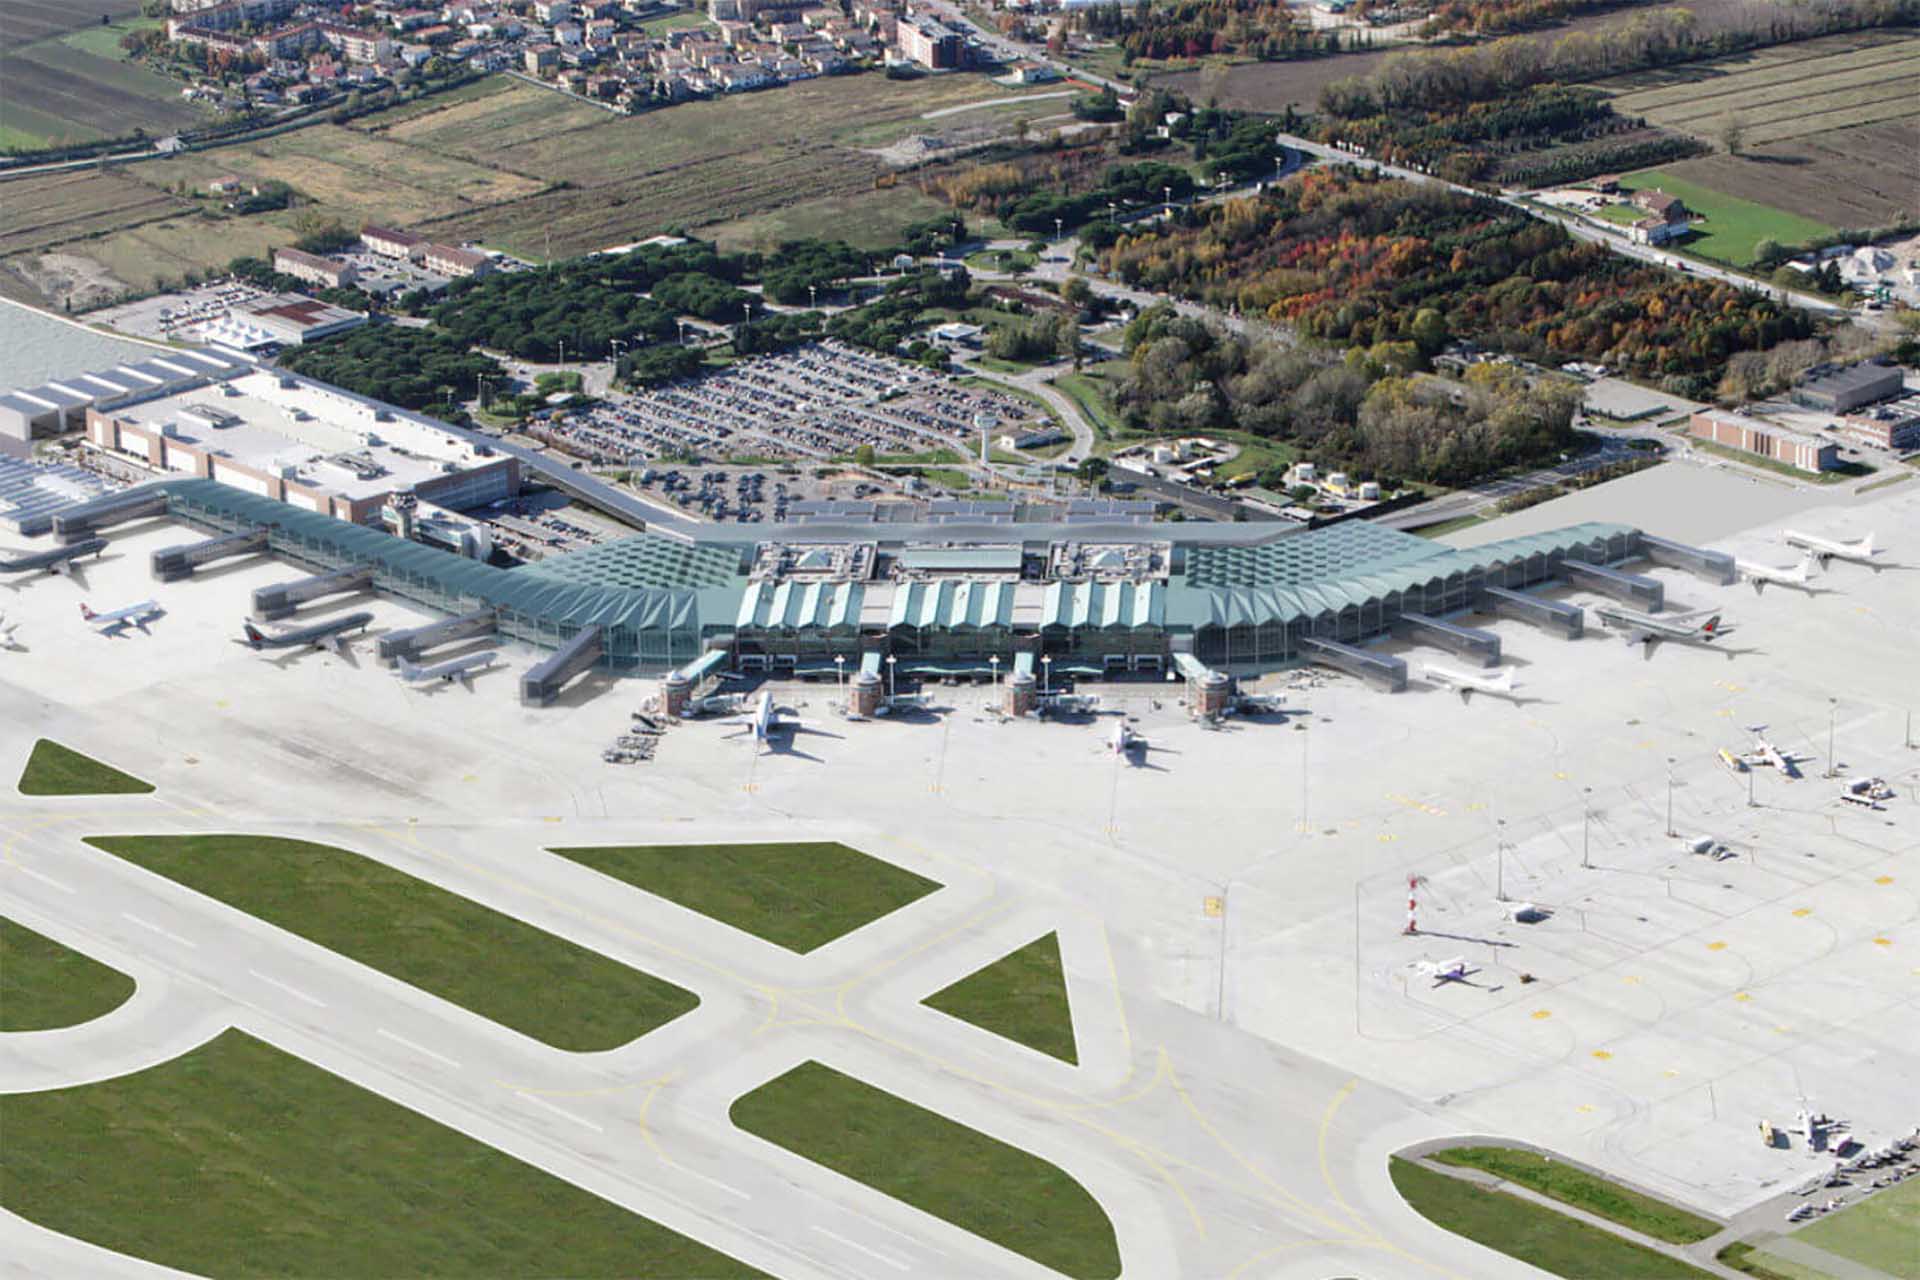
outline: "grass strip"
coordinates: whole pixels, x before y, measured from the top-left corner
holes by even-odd
[[[1654,1238],[1671,1243],[1688,1244],[1711,1237],[1722,1228],[1715,1222],[1536,1152],[1495,1146],[1454,1147],[1426,1157],[1442,1164],[1475,1168]]]
[[[739,1098],[730,1111],[735,1126],[1077,1280],[1110,1280],[1121,1272],[1120,1260],[1111,1222],[1097,1201],[1069,1175],[1047,1161],[811,1060]]]
[[[1048,933],[925,999],[926,1005],[1073,1065],[1078,1061],[1069,997],[1056,933]]]
[[[769,843],[554,848],[549,851],[802,955],[868,924],[940,888],[936,882],[836,842]]]
[[[0,915],[0,1033],[48,1030],[76,1025],[104,1015],[125,1002],[135,991],[134,979]]]
[[[1546,1271],[1573,1280],[1702,1280],[1712,1274],[1588,1224],[1519,1198],[1477,1187],[1463,1180],[1425,1168],[1409,1160],[1394,1157],[1389,1172],[1396,1188],[1414,1209],[1437,1226]]]
[[[246,835],[88,837],[87,843],[561,1050],[585,1052],[616,1048],[698,1006],[695,994],[360,854],[307,841]]]
[[[154,792],[155,786],[44,738],[36,742],[18,784],[20,793],[33,796],[144,794]]]
[[[47,1229],[163,1266],[224,1278],[345,1277],[449,1278],[536,1276],[593,1280],[635,1277],[729,1280],[763,1273],[238,1031],[228,1031],[178,1059],[131,1075],[73,1088],[1,1096],[0,1204]]]

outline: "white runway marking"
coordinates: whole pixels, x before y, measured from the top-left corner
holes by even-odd
[[[601,1133],[605,1132],[604,1128],[598,1124],[555,1105],[535,1095],[517,1091],[520,1097],[574,1123]]]
[[[130,913],[122,912],[123,917],[134,924],[149,930],[178,944],[193,949],[198,949],[196,944],[165,929]]]
[[[68,894],[75,894],[76,890],[53,878],[23,865],[16,864],[16,868],[24,874],[50,886],[55,889]]]
[[[814,1225],[813,1230],[844,1246],[873,1258],[898,1270],[905,1271],[909,1269],[908,1264],[883,1253],[874,1250],[847,1239],[819,1225]]]
[[[287,984],[256,970],[249,970],[250,975],[316,1007],[323,1008],[327,1007],[324,1002]]]
[[[459,1069],[460,1064],[449,1058],[402,1037],[383,1028],[376,1028],[376,1034],[452,1068]]]
[[[714,1187],[719,1190],[743,1200],[752,1200],[751,1195],[719,1180],[681,1166],[676,1166],[681,1173]]]

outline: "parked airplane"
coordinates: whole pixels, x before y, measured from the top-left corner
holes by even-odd
[[[781,720],[774,704],[771,692],[763,689],[756,696],[749,711],[732,718],[736,722],[746,723],[756,744],[770,745],[772,735],[784,732],[798,731],[803,728],[800,722]]]
[[[1751,583],[1757,595],[1761,594],[1765,586],[1772,583],[1803,589],[1809,587],[1816,568],[1814,555],[1807,551],[1798,565],[1792,568],[1784,568],[1736,559],[1736,571],[1740,579]]]
[[[1830,560],[1839,559],[1864,564],[1878,572],[1879,566],[1873,558],[1879,554],[1874,545],[1874,536],[1871,532],[1863,538],[1850,543],[1784,530],[1783,539],[1789,545],[1807,551],[1824,567]]]
[[[257,651],[268,648],[325,647],[338,654],[345,651],[345,632],[356,629],[363,630],[374,620],[371,612],[358,612],[272,635],[261,632],[249,621],[243,621],[244,639],[239,641]]]
[[[1786,778],[1797,779],[1801,776],[1797,766],[1805,758],[1782,752],[1764,737],[1765,724],[1746,726],[1756,736],[1752,750],[1741,757],[1742,761],[1751,766],[1764,766],[1776,769]]]
[[[1443,667],[1422,664],[1422,674],[1424,678],[1440,686],[1458,692],[1463,703],[1469,702],[1472,694],[1478,692],[1499,697],[1512,697],[1515,691],[1513,668],[1503,668],[1498,676],[1474,674]]]
[[[53,548],[12,558],[0,558],[0,573],[21,573],[40,570],[71,577],[73,573],[73,562],[84,555],[102,553],[108,544],[106,539],[95,537],[71,545]]]
[[[1630,644],[1640,644],[1649,658],[1655,645],[1663,641],[1698,644],[1708,644],[1721,637],[1721,614],[1713,614],[1702,623],[1693,624],[1678,620],[1668,620],[1611,605],[1595,606],[1594,612],[1606,627],[1623,633],[1623,639]],[[1677,618],[1689,618],[1695,614],[1682,614]]]
[[[1471,968],[1464,957],[1455,957],[1437,962],[1422,962],[1421,967],[1425,974],[1433,979],[1433,987],[1437,988],[1450,983],[1466,983],[1475,970]]]
[[[155,600],[151,599],[103,613],[95,612],[85,602],[79,606],[83,619],[95,627],[102,635],[117,635],[130,626],[138,627],[143,633],[148,631],[147,623],[161,615],[163,611]]]
[[[464,685],[472,686],[470,678],[474,672],[489,669],[498,658],[493,650],[486,650],[423,667],[402,656],[398,660],[398,672],[403,681],[409,684],[417,684],[437,678],[444,682],[458,680]]]

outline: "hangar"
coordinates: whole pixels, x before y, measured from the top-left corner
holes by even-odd
[[[367,568],[375,589],[453,617],[497,610],[501,634],[549,649],[563,648],[589,626],[602,630],[597,666],[616,671],[664,672],[719,649],[737,666],[807,672],[881,652],[960,673],[1039,655],[1064,673],[1092,676],[1165,670],[1182,659],[1242,674],[1294,663],[1331,644],[1355,644],[1417,622],[1486,606],[1488,592],[1509,593],[1647,554],[1639,530],[1616,524],[1585,524],[1462,550],[1357,521],[1310,531],[1272,525],[868,525],[855,537],[806,525],[779,529],[715,526],[694,538],[644,533],[514,569],[493,566],[205,479],[172,479],[134,492],[163,496],[171,517],[217,535],[265,531],[270,551],[317,573]],[[56,528],[92,528],[84,505],[56,518]]]

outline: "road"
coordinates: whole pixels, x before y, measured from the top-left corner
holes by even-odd
[[[1410,530],[1483,513],[1508,497],[1555,483],[1635,456],[1624,440],[1613,436],[1602,436],[1599,448],[1555,465],[1516,476],[1491,480],[1460,489],[1416,506],[1392,512],[1373,521],[1382,527]]]

